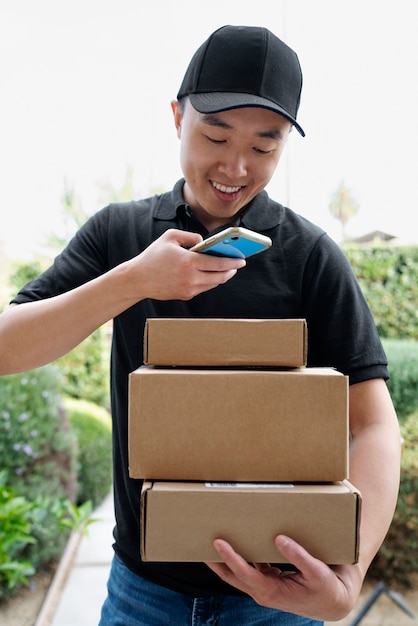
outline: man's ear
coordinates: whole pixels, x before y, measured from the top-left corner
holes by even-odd
[[[177,131],[177,135],[180,140],[181,134],[181,126],[183,115],[181,108],[182,109],[178,101],[173,100],[171,103],[172,112],[173,112],[175,126]]]

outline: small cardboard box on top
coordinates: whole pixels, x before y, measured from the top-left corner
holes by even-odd
[[[297,368],[289,370],[225,369],[184,369],[143,366],[129,375],[129,471],[132,478],[190,481],[257,481],[334,482],[348,479],[348,377],[330,368]]]
[[[286,485],[262,484],[216,484],[181,482],[159,482],[145,481],[142,490],[142,517],[141,556],[146,561],[176,561],[183,562],[220,561],[219,556],[212,545],[215,538],[225,538],[248,562],[264,562],[281,563],[286,562],[274,546],[274,538],[282,533],[294,538],[314,556],[331,565],[355,563],[358,559],[358,532],[361,502],[360,493],[347,481],[330,484],[290,484]]]
[[[144,337],[144,363],[149,365],[198,367],[231,366],[298,367],[306,365],[307,353],[307,328],[305,319],[268,319],[160,318],[149,318],[146,322]]]

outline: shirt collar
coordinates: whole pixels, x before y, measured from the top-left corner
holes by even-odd
[[[262,191],[246,206],[239,218],[239,223],[243,226],[252,230],[260,231],[275,227],[281,222],[283,211],[283,206],[270,199],[266,191]],[[171,193],[161,195],[154,214],[156,219],[165,220],[172,220],[176,218],[179,208],[187,206],[184,200],[183,193],[184,179],[180,179],[175,185]]]

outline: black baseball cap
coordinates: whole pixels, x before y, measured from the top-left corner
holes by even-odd
[[[198,49],[192,58],[177,96],[178,101],[188,95],[194,108],[201,113],[213,113],[241,107],[261,107],[277,112],[292,122],[301,135],[306,135],[296,120],[302,88],[302,73],[297,55],[293,50],[266,28],[261,27],[237,26],[226,25],[216,30]]]

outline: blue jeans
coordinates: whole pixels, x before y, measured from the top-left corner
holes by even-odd
[[[99,626],[246,626],[322,626],[323,622],[308,619],[289,613],[260,606],[249,597],[221,596],[214,596],[206,598],[199,597],[195,598],[167,589],[146,580],[133,573],[115,556],[113,560],[108,583],[108,596],[103,605]]]

